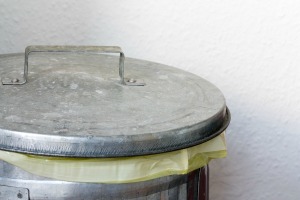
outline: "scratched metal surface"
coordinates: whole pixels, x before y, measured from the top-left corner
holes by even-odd
[[[193,191],[197,191],[201,179],[200,173],[199,175],[199,179],[193,179],[189,178],[190,174],[166,176],[151,180],[133,183],[114,184],[94,183],[69,182],[51,179],[34,175],[22,170],[22,169],[0,160],[0,199],[7,200],[11,199],[26,200],[101,200],[178,200],[187,199],[188,188],[193,187]],[[203,171],[205,167],[199,169]],[[194,171],[199,174],[199,170]],[[19,194],[23,194],[21,199]],[[197,192],[196,193],[192,196],[196,196]],[[205,187],[202,184],[201,187]]]
[[[147,84],[143,86],[124,86],[119,83],[118,66],[118,57],[107,55],[68,53],[31,53],[29,60],[28,82],[23,85],[0,85],[0,149],[33,154],[78,157],[113,157],[152,154],[184,148],[204,142],[217,134],[228,125],[229,118],[226,109],[225,99],[220,91],[214,85],[195,75],[175,68],[156,63],[141,60],[125,58],[125,78],[131,78],[141,80]],[[11,54],[9,55],[0,55],[0,78],[21,78],[23,73],[24,54]]]

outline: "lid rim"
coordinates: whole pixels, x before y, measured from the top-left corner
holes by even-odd
[[[55,136],[59,140],[55,144],[53,141],[53,136],[33,134],[41,138],[28,137],[28,134],[24,135],[21,132],[4,130],[0,131],[0,149],[2,150],[28,154],[49,156],[68,157],[106,157],[104,158],[135,156],[147,155],[173,151],[190,147],[203,143],[221,134],[229,125],[231,117],[229,109],[226,107],[224,117],[221,113],[215,117],[214,121],[203,127],[200,132],[197,130],[192,130],[181,135],[182,137],[178,137],[178,140],[170,142],[169,140],[174,137],[167,135],[171,133],[168,130],[165,134],[159,133],[162,138],[150,141],[148,139],[147,148],[143,141],[134,141],[132,138],[128,139],[129,136],[125,136],[117,138],[112,142],[112,138],[106,136],[98,137],[76,137],[76,141],[73,137]],[[113,146],[115,146],[115,151],[111,150]],[[26,144],[30,143],[31,146],[21,144]],[[193,135],[194,138],[188,138]],[[56,148],[49,148],[49,146],[54,147]],[[207,130],[206,134],[203,130]],[[48,140],[50,136],[52,140]],[[149,137],[146,134],[145,137]],[[83,144],[82,140],[85,140]]]

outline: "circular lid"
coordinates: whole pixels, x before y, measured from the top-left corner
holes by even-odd
[[[121,57],[93,53],[99,51],[89,50],[73,47],[70,54],[63,48],[31,47],[25,54],[25,67],[23,72],[24,54],[18,54],[0,55],[0,76],[3,82],[0,86],[0,149],[4,150],[34,154],[73,157],[115,157],[151,154],[165,152],[189,147],[204,142],[221,133],[227,126],[230,120],[222,93],[213,85],[207,81],[193,74],[171,67],[156,63],[134,59],[126,59],[124,76],[123,54],[120,50]],[[13,85],[5,85],[6,78],[10,78]],[[100,51],[105,52],[115,53],[115,51]],[[74,49],[82,53],[74,53]]]

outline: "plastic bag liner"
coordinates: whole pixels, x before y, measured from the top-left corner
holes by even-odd
[[[1,159],[24,170],[33,174],[49,178],[66,181],[92,183],[130,183],[144,181],[165,176],[173,175],[186,174],[192,171],[207,165],[210,160],[213,159],[226,157],[227,153],[225,138],[224,132],[218,136],[202,144],[181,150],[152,155],[115,158],[76,158],[56,157],[40,156],[17,153],[4,151],[0,151],[0,159]]]

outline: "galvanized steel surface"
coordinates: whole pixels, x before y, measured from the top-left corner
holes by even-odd
[[[68,182],[49,179],[33,175],[5,162],[0,160],[0,199],[23,200],[44,200],[48,199],[55,200],[124,200],[160,200],[174,200],[193,199],[206,200],[207,198],[200,197],[198,191],[200,187],[205,190],[208,186],[207,172],[207,168],[204,167],[189,174],[184,175],[168,176],[143,182],[123,184],[97,184],[73,182]]]
[[[118,57],[114,56],[94,54],[66,53],[31,53],[29,61],[28,83],[21,85],[0,85],[0,149],[34,154],[77,157],[111,157],[141,155],[159,153],[184,148],[204,142],[222,132],[227,126],[229,122],[229,116],[223,95],[214,85],[197,76],[175,68],[156,63],[133,59],[125,59],[125,78],[144,81],[147,85],[139,87],[132,87],[120,84],[118,74]],[[22,77],[24,54],[12,54],[8,55],[0,55],[0,76],[11,78]]]

